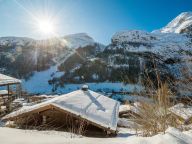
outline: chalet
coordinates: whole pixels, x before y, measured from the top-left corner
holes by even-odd
[[[16,85],[14,84],[18,85],[16,84],[21,84],[21,80],[19,80],[15,78],[2,74],[0,74],[0,86],[1,86]]]
[[[27,106],[22,108],[3,117],[3,120],[7,120],[13,121],[17,124],[21,126],[28,127],[39,128],[39,127],[43,128],[43,127],[48,129],[55,128],[53,129],[63,130],[70,129],[70,131],[76,132],[75,129],[78,131],[84,129],[85,134],[90,134],[89,130],[95,128],[90,132],[94,131],[101,132],[105,134],[116,134],[119,109],[119,102],[116,101],[100,94],[90,90],[84,87],[82,89],[74,91],[70,93],[56,97],[41,103],[31,106]]]
[[[2,74],[0,74],[0,106],[8,106],[10,102],[14,100],[16,98],[21,96],[21,80],[19,80],[15,78]]]
[[[2,74],[0,74],[0,87],[7,87],[7,90],[2,90],[0,91],[0,95],[11,95],[12,93],[11,89],[10,91],[10,86],[14,85],[19,87],[20,89],[21,87],[21,80],[15,78]],[[19,88],[18,90],[20,90]],[[19,92],[18,94],[20,94]]]

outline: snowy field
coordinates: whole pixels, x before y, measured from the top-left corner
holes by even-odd
[[[22,80],[22,86],[24,90],[30,93],[51,94],[52,94],[52,85],[49,85],[48,81],[52,79],[53,78],[57,78],[61,77],[64,73],[57,70],[57,65],[51,67],[47,70],[39,72],[35,72],[33,76],[27,80]],[[138,85],[134,85],[130,84],[124,85],[124,84],[119,82],[115,83],[109,82],[104,82],[100,83],[85,83],[90,87],[88,88],[94,91],[108,92],[117,91],[128,91],[126,92],[138,91],[142,89],[142,87]],[[55,93],[59,94],[63,94],[68,93],[81,88],[83,84],[65,84],[64,87],[60,87],[57,89]]]
[[[91,144],[95,143],[100,144],[192,144],[192,131],[181,132],[176,129],[172,128],[168,129],[165,134],[159,134],[152,137],[143,137],[134,135],[134,133],[127,129],[121,129],[119,134],[117,137],[113,138],[90,138],[79,136],[73,135],[69,133],[63,132],[48,131],[24,130],[14,129],[2,127],[0,127],[0,143],[3,144]]]

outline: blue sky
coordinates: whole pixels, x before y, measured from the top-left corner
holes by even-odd
[[[68,34],[74,33],[85,32],[92,36],[95,40],[108,45],[113,34],[118,31],[125,30],[137,29],[149,31],[160,28],[164,26],[175,17],[182,12],[187,11],[192,11],[192,0],[0,0],[0,36],[19,36],[30,37],[40,39],[40,34],[36,32],[33,28],[32,24],[34,21],[33,17],[40,15],[51,15],[56,23],[57,31],[58,35],[62,36]]]

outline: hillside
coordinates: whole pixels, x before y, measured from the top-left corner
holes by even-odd
[[[55,38],[44,40],[35,40],[27,38],[13,37],[6,37],[0,38],[0,65],[1,67],[0,72],[12,75],[18,78],[22,78],[26,79],[31,77],[30,76],[36,71],[42,71],[48,69],[52,66],[56,64],[59,65],[58,63],[62,63],[66,58],[71,56],[76,53],[79,49],[89,55],[96,52],[97,50],[102,49],[103,49],[103,45],[101,45],[97,43],[90,37],[86,34],[80,33],[82,34],[78,34],[68,35],[64,37],[59,38]]]

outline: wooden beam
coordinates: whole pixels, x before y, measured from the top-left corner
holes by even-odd
[[[14,83],[9,82],[11,83],[1,84],[0,83],[0,88],[2,86],[13,85],[18,84],[22,84],[18,82],[12,82]]]
[[[9,85],[7,85],[8,97],[9,99],[10,93],[10,89]]]
[[[4,119],[5,120],[14,120],[14,119],[19,117],[22,118],[28,115],[32,114],[39,113],[46,110],[50,109],[53,107],[51,105],[47,105],[42,107],[41,107],[37,109],[32,110],[32,111],[21,113],[19,113],[14,116]]]
[[[21,88],[22,88],[20,83],[16,85],[16,92],[17,98],[21,98]]]

